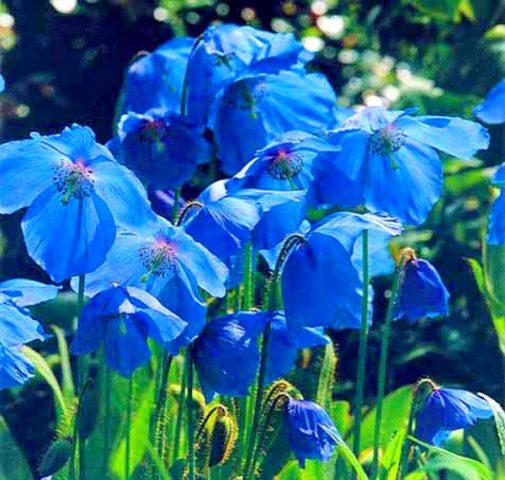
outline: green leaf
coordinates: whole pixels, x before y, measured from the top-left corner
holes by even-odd
[[[52,388],[55,403],[55,407],[58,419],[61,419],[61,416],[67,414],[67,407],[63,393],[56,377],[44,358],[39,353],[27,346],[22,346],[22,352],[34,366],[37,372],[47,383]]]
[[[317,402],[327,410],[331,406],[337,361],[337,357],[334,348],[333,343],[329,342],[325,347],[324,355],[319,377],[317,392]]]
[[[465,457],[426,443],[419,440],[414,437],[408,436],[411,441],[421,446],[433,454],[423,466],[422,469],[429,473],[437,473],[443,470],[448,470],[456,473],[466,480],[495,480],[494,475],[488,467],[479,461]]]
[[[16,479],[23,480],[28,480],[33,479],[30,469],[19,447],[12,436],[4,419],[1,415],[0,418],[0,460],[0,480],[12,480]]]
[[[495,400],[488,396],[482,393],[478,394],[487,401],[493,411],[493,415],[500,444],[502,453],[505,457],[505,412],[501,406]]]
[[[279,474],[278,477],[279,480],[301,480],[301,475],[299,466],[297,461],[293,461],[288,463],[287,463]]]
[[[383,480],[396,480],[401,460],[402,448],[405,442],[407,434],[407,426],[402,426],[396,433],[391,441],[387,446],[381,462],[380,479]]]
[[[339,401],[332,402],[329,409],[329,413],[338,430],[342,436],[346,436],[352,426],[352,419],[350,403],[345,400],[337,400]]]

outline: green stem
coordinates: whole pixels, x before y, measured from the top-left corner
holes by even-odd
[[[355,411],[353,439],[353,451],[355,456],[358,456],[360,452],[360,442],[362,414],[364,395],[365,376],[367,352],[368,313],[369,281],[368,237],[368,231],[364,230],[362,240],[362,270],[363,284],[362,307],[362,318],[358,354],[357,381],[355,401]]]
[[[172,211],[172,222],[175,224],[177,222],[179,210],[178,206],[180,198],[181,198],[181,188],[179,187],[174,190],[174,197]]]
[[[402,271],[404,263],[402,259],[395,271],[391,293],[382,330],[381,341],[381,347],[378,371],[378,385],[376,407],[376,413],[374,429],[373,452],[373,456],[371,474],[371,479],[375,480],[378,474],[379,460],[380,436],[383,411],[383,404],[387,372],[387,363],[392,321],[394,315],[395,307],[398,296]]]
[[[252,262],[253,258],[252,251],[252,246],[250,242],[246,246],[245,250],[244,269],[244,297],[242,309],[247,311],[251,309],[254,303],[253,268]]]
[[[126,419],[126,440],[125,463],[125,480],[129,480],[130,476],[130,467],[131,433],[131,428],[132,406],[133,384],[133,373],[128,382],[127,404]]]
[[[79,436],[78,443],[79,467],[79,480],[86,480],[86,440]],[[85,385],[85,380],[87,375],[86,368],[86,360],[84,356],[79,356],[77,360],[77,391],[81,397],[83,389]],[[80,275],[78,283],[77,312],[77,318],[80,319],[81,314],[84,303],[85,275]]]
[[[166,433],[166,425],[167,405],[168,401],[167,390],[168,378],[173,357],[163,350],[162,354],[159,387],[157,394],[156,401],[157,409],[154,416],[154,440],[156,447],[157,454],[162,460],[167,461],[165,449]]]
[[[343,456],[351,465],[355,472],[359,480],[368,480],[368,477],[365,472],[363,468],[351,450],[345,442],[341,441],[337,446],[337,450],[339,454]]]
[[[194,441],[194,428],[195,430],[193,411],[193,371],[192,348],[190,345],[187,352],[188,363],[187,376],[187,395],[186,399],[187,421],[187,429],[188,451],[189,474],[188,479],[191,480],[195,480],[195,464]]]
[[[182,427],[183,416],[184,410],[184,402],[185,396],[186,384],[188,365],[188,355],[186,355],[185,358],[181,383],[181,389],[179,394],[177,414],[175,429],[173,450],[174,452],[173,463],[177,460],[179,456],[181,439]]]
[[[104,406],[103,429],[103,472],[104,478],[107,478],[108,472],[108,459],[110,444],[110,425],[111,403],[111,371],[109,367],[105,364],[104,369],[105,369],[104,373],[105,377],[104,382]]]

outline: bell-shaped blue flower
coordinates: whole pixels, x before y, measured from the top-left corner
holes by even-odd
[[[122,113],[132,112],[143,113],[154,108],[160,108],[175,112],[180,112],[183,86],[187,63],[195,39],[184,37],[177,37],[166,42],[151,53],[143,55],[133,61],[126,72],[123,96]]]
[[[32,365],[24,356],[20,350],[21,346],[35,340],[44,340],[46,336],[42,327],[38,322],[32,319],[26,307],[50,300],[57,295],[58,287],[47,285],[27,279],[14,279],[0,283],[0,389],[13,387],[21,385],[32,376],[34,369]]]
[[[470,427],[475,424],[477,420],[490,418],[493,416],[493,412],[488,402],[484,399],[466,390],[436,387],[425,398],[416,418],[416,423],[415,436],[421,440],[437,446],[442,446],[448,439],[452,431],[460,429],[465,429]]]
[[[327,343],[329,339],[318,329],[302,328],[294,332],[288,331],[284,314],[281,310],[276,312],[238,312],[214,319],[206,325],[194,345],[194,359],[200,383],[207,400],[211,400],[216,393],[234,396],[245,396],[254,381],[259,365],[258,339],[269,320],[271,323],[271,332],[267,354],[266,381],[269,382],[288,373],[293,367],[299,350]]]
[[[144,290],[132,287],[114,286],[96,295],[87,303],[83,309],[76,335],[71,347],[72,354],[83,355],[96,351],[103,346],[105,353],[105,359],[108,365],[123,376],[129,377],[135,369],[147,363],[151,355],[147,340],[151,338],[159,344],[164,345],[179,337],[187,325],[182,319],[161,305],[161,303]]]
[[[361,214],[341,212],[329,216],[313,227],[305,237],[305,241],[297,245],[287,259],[282,274],[282,291],[287,320],[290,328],[299,328],[303,326],[332,328],[337,329],[359,329],[361,324],[361,304],[363,291],[362,270],[362,234],[367,229],[369,237],[369,268],[371,276],[387,272],[392,268],[392,261],[387,251],[387,246],[392,236],[401,234],[402,228],[394,219],[381,217],[371,214]]]
[[[267,190],[306,190],[310,206],[333,203],[340,199],[340,204],[355,204],[360,199],[353,199],[353,193],[356,189],[352,182],[347,178],[341,170],[335,168],[333,158],[340,148],[322,138],[300,131],[291,131],[281,135],[265,147],[256,152],[254,158],[229,181],[230,188],[237,184],[244,188],[253,188]]]
[[[183,228],[174,226],[162,217],[156,217],[155,221],[145,225],[142,229],[118,232],[117,238],[104,263],[94,272],[86,277],[85,291],[88,295],[93,296],[115,284],[143,288],[160,300],[163,305],[184,320],[188,325],[181,337],[166,347],[176,352],[180,346],[188,343],[198,334],[205,323],[206,306],[199,292],[199,287],[213,296],[220,297],[225,296],[228,271],[226,266],[203,246],[186,233]],[[73,286],[77,287],[74,279]]]
[[[440,198],[442,187],[442,166],[436,149],[456,157],[465,158],[472,156],[480,149],[488,148],[489,135],[486,129],[477,123],[457,118],[433,116],[411,117],[408,112],[388,111],[381,107],[368,107],[344,121],[340,127],[329,133],[329,139],[341,149],[335,157],[334,166],[341,169],[356,185],[357,189],[354,193],[362,198],[357,204],[364,204],[370,211],[389,214],[408,224],[418,225],[425,220],[433,205]]]
[[[48,136],[33,135],[32,139],[10,142],[0,146],[0,177],[2,181],[0,196],[0,213],[11,213],[24,207],[29,207],[22,221],[22,230],[29,255],[57,282],[93,271],[102,263],[115,238],[117,226],[138,226],[153,216],[143,187],[133,174],[115,161],[108,149],[95,142],[95,137],[90,128],[74,125],[60,134]]]
[[[489,245],[505,245],[505,194],[504,190],[505,186],[505,164],[502,164],[497,170],[493,178],[493,183],[502,190],[491,207],[491,211],[489,219],[488,236],[487,241]]]
[[[425,318],[433,318],[447,316],[449,312],[449,293],[442,280],[439,274],[432,264],[425,260],[417,258],[414,253],[409,251],[408,256],[401,273],[400,284],[395,310],[394,319],[403,319],[410,322]]]
[[[178,188],[190,178],[197,165],[207,162],[210,158],[211,152],[210,144],[204,137],[204,128],[194,123],[184,116],[164,110],[151,110],[143,114],[131,112],[122,116],[118,125],[118,137],[108,145],[117,159],[135,172],[149,189],[171,189]]]
[[[314,402],[306,400],[293,399],[289,399],[286,404],[285,415],[288,431],[288,438],[290,446],[298,461],[301,468],[305,468],[305,463],[306,459],[313,460],[326,461],[330,460],[334,452],[336,446],[343,441],[330,416],[321,406]]]
[[[480,120],[488,124],[500,124],[505,123],[505,78],[492,88],[482,103],[474,109],[475,116]]]
[[[191,117],[203,123],[207,122],[209,109],[218,92],[240,76],[253,72],[260,73],[274,73],[294,67],[301,67],[313,58],[313,55],[304,49],[301,43],[296,40],[292,34],[286,33],[273,33],[253,28],[249,26],[240,26],[232,24],[211,25],[198,39],[188,64],[188,112]]]
[[[226,174],[232,175],[236,173],[248,162],[252,159],[256,151],[264,146],[281,134],[291,130],[300,130],[315,134],[335,124],[335,111],[336,97],[330,85],[324,76],[316,73],[307,74],[299,71],[282,71],[278,74],[260,74],[248,76],[229,85],[216,99],[212,107],[209,126],[214,132],[222,167]]]

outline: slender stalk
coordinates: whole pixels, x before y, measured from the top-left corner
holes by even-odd
[[[104,478],[107,478],[108,472],[108,458],[110,446],[110,426],[111,404],[111,370],[105,363],[104,370],[104,405],[103,428],[103,474]]]
[[[188,364],[188,357],[186,354],[184,365],[181,383],[181,388],[178,401],[178,406],[175,429],[173,450],[174,454],[173,461],[177,460],[179,456],[181,439],[182,427],[183,416],[184,410],[184,403],[186,387]]]
[[[195,425],[194,427],[193,404],[193,368],[192,349],[189,345],[187,353],[188,362],[187,377],[187,395],[186,399],[187,421],[187,429],[188,451],[189,474],[188,479],[191,480],[195,480],[195,469],[194,436]]]
[[[79,435],[78,443],[79,467],[79,480],[86,480],[86,440]],[[85,384],[85,380],[87,375],[86,366],[86,360],[84,356],[79,356],[77,360],[77,391],[80,397]],[[77,317],[79,322],[84,302],[85,275],[80,275],[78,283],[77,312]]]
[[[133,384],[133,373],[128,382],[127,404],[126,419],[126,440],[125,463],[125,480],[129,480],[130,476],[130,464],[131,442],[131,428],[132,406]]]
[[[247,311],[251,309],[254,303],[253,268],[252,262],[253,264],[252,246],[250,242],[246,245],[245,251],[244,268],[244,290],[243,309]]]
[[[167,461],[165,456],[166,426],[165,417],[167,410],[167,390],[168,378],[173,357],[164,350],[162,353],[160,377],[156,403],[157,407],[154,418],[154,440],[158,456],[163,460]]]
[[[369,277],[368,240],[368,231],[364,230],[362,240],[362,270],[363,284],[362,307],[362,318],[360,334],[358,357],[357,376],[357,383],[355,401],[355,408],[353,440],[353,452],[356,457],[360,454],[360,440],[363,402],[364,398],[365,372],[366,368],[367,348],[368,318]]]
[[[380,436],[383,411],[383,402],[385,391],[388,353],[391,331],[391,326],[394,314],[395,307],[398,296],[402,270],[403,270],[404,260],[400,260],[400,263],[396,269],[394,275],[392,288],[381,336],[381,347],[378,371],[378,385],[376,407],[376,413],[374,429],[373,452],[373,456],[371,474],[371,479],[374,480],[378,475],[379,458]]]

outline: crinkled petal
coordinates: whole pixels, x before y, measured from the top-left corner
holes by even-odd
[[[43,329],[39,322],[32,319],[27,312],[18,308],[13,305],[5,304],[0,304],[0,345],[9,347],[24,344],[34,340],[44,340],[46,337]]]
[[[491,208],[491,211],[489,219],[488,236],[487,240],[489,245],[505,245],[505,193],[502,191],[499,196],[495,200]]]
[[[498,84],[493,87],[486,97],[483,103],[476,107],[474,111],[475,116],[482,121],[489,124],[500,124],[505,122],[505,78],[498,83]]]
[[[33,376],[34,370],[33,366],[24,356],[17,347],[4,347],[0,344],[0,389],[11,388],[24,384],[29,378]]]
[[[22,278],[18,278],[0,282],[0,292],[8,296],[13,303],[20,307],[25,307],[49,301],[57,296],[59,289],[57,286],[44,284],[36,281]]]
[[[104,262],[106,255],[114,241],[116,233],[116,226],[110,210],[106,204],[95,194],[79,199],[71,198],[67,204],[62,203],[61,198],[55,187],[50,187],[37,198],[27,212],[22,221],[22,228],[28,253],[51,277],[57,283],[72,277],[92,272]]]

